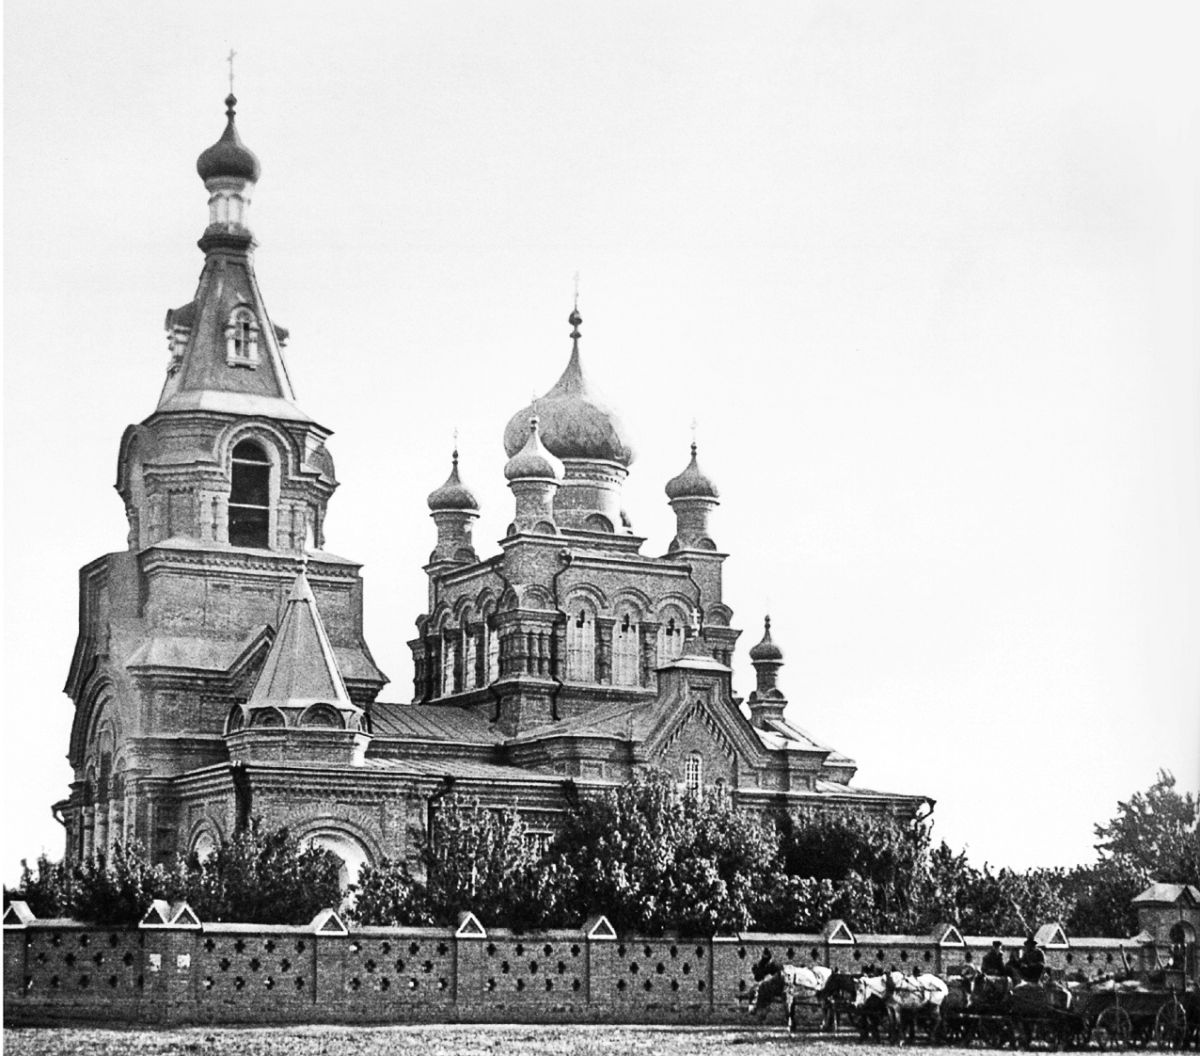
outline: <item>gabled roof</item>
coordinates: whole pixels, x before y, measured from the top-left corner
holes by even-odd
[[[264,707],[302,708],[317,703],[326,703],[342,709],[356,710],[348,695],[334,652],[320,617],[313,594],[304,573],[300,572],[295,579],[280,628],[271,647],[247,705],[249,709]]]

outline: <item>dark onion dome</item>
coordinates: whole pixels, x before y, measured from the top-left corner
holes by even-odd
[[[221,177],[233,177],[255,182],[260,178],[261,166],[257,156],[243,144],[236,129],[235,116],[236,97],[231,94],[226,99],[227,126],[219,140],[200,154],[196,163],[197,172],[204,181]]]
[[[581,317],[576,309],[571,314],[573,349],[566,369],[553,387],[534,404],[527,405],[511,417],[504,431],[505,452],[511,457],[525,445],[529,419],[536,412],[540,419],[542,440],[549,451],[558,458],[601,459],[618,463],[627,467],[633,462],[634,454],[625,438],[623,427],[615,414],[590,392],[580,363],[579,344]]]
[[[461,482],[458,467],[459,456],[456,449],[452,457],[452,469],[445,483],[429,494],[427,501],[430,510],[434,512],[443,511],[477,511],[479,507],[477,501],[468,487]]]
[[[562,476],[563,469],[561,463],[542,443],[539,433],[539,417],[535,414],[528,419],[526,439],[524,444],[507,462],[504,469],[505,478],[510,481],[521,479],[538,479],[558,481]]]
[[[697,447],[694,441],[691,446],[691,459],[687,467],[678,475],[670,480],[665,487],[666,494],[670,500],[695,497],[715,499],[719,498],[719,492],[712,480],[699,468],[697,461]]]
[[[772,661],[777,662],[783,660],[783,654],[780,648],[773,642],[770,631],[770,617],[766,616],[764,620],[765,629],[762,640],[755,646],[750,649],[749,654],[751,661]]]

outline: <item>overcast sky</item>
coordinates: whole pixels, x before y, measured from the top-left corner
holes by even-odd
[[[1091,825],[1165,767],[1200,788],[1200,359],[1197,348],[1197,37],[1189,3],[756,3],[67,3],[24,0],[5,4],[4,880],[14,879],[19,857],[63,850],[49,804],[68,794],[71,705],[62,692],[76,633],[77,568],[126,542],[122,503],[112,489],[121,430],[153,412],[168,360],[162,315],[193,296],[207,209],[194,158],[222,133],[228,50],[235,48],[240,131],[264,165],[251,213],[259,278],[274,320],[292,330],[287,359],[302,407],[330,429],[341,487],[329,506],[327,548],[364,563],[367,643],[392,682],[382,699],[410,700],[412,623],[425,602],[423,565],[435,539],[424,497],[445,478],[456,426],[464,473],[484,507],[475,541],[488,556],[511,516],[501,439],[508,416],[554,382],[566,361],[574,272],[579,271],[585,369],[624,419],[637,452],[624,503],[648,553],[664,553],[674,525],[661,488],[684,465],[694,417],[703,465],[723,492],[713,536],[726,551],[726,598],[744,632],[735,663],[735,692],[753,688],[746,652],[771,612],[791,719],[859,762],[858,785],[935,797],[935,835],[993,865],[1067,865],[1093,858]]]

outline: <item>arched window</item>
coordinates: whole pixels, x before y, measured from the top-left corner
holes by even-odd
[[[226,329],[227,355],[227,364],[231,366],[246,367],[253,369],[259,364],[258,341],[259,328],[255,316],[248,308],[240,307],[233,311]]]
[[[229,503],[229,541],[231,545],[261,548],[268,548],[269,542],[271,464],[263,447],[255,440],[243,440],[234,447],[232,455],[231,488]]]
[[[448,628],[443,631],[442,638],[442,655],[441,696],[451,695],[457,691],[455,675],[459,652],[459,633],[455,630]]]
[[[617,617],[613,630],[613,685],[634,686],[639,685],[640,675],[640,629],[637,613],[631,610],[623,610]]]
[[[486,683],[490,684],[500,678],[500,636],[496,627],[494,614],[489,614],[483,617],[486,639]]]
[[[567,662],[566,680],[574,682],[595,682],[595,622],[594,615],[586,606],[576,603],[568,612],[566,632]]]
[[[685,791],[691,795],[698,795],[702,789],[703,775],[703,764],[700,756],[693,753],[686,758],[684,780]]]
[[[686,619],[681,611],[671,607],[663,612],[658,633],[657,654],[657,666],[663,666],[682,655],[684,644],[684,630]]]

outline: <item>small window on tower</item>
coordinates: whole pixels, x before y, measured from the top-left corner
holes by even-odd
[[[248,308],[238,307],[232,314],[226,330],[227,352],[227,365],[234,366],[255,368],[259,363],[258,342],[259,328],[254,315]]]

